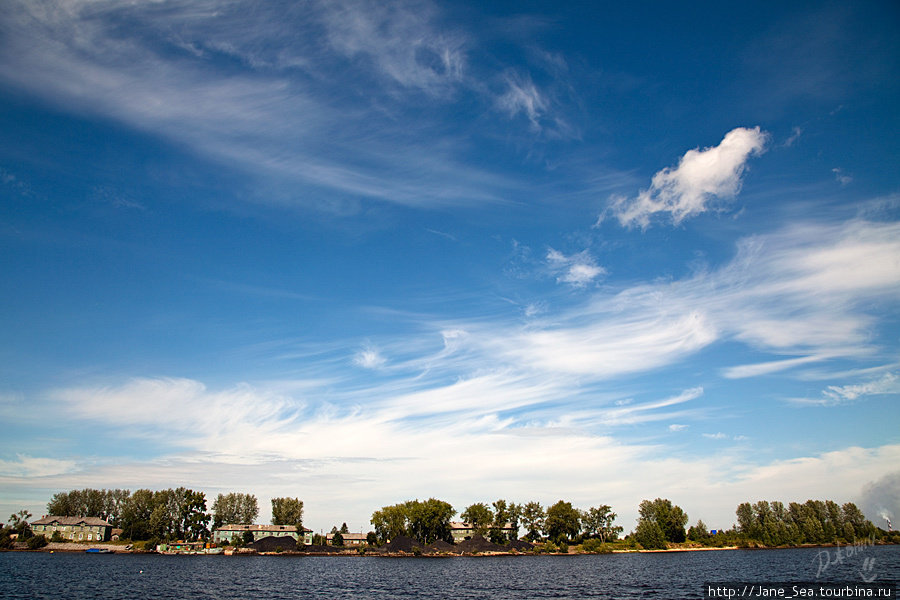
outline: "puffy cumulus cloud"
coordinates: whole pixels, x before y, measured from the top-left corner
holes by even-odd
[[[687,219],[708,211],[716,199],[728,199],[736,195],[740,189],[744,170],[749,158],[764,151],[768,136],[758,127],[752,128],[737,128],[727,133],[719,145],[710,148],[689,150],[680,160],[677,167],[664,169],[653,176],[650,188],[642,191],[634,198],[614,197],[608,211],[612,213],[623,226],[647,228],[654,216],[659,214],[668,215],[676,225]]]
[[[551,271],[558,273],[557,282],[569,284],[574,287],[584,287],[607,273],[606,269],[596,264],[595,260],[586,250],[576,254],[568,256],[550,247],[547,254],[546,259]]]

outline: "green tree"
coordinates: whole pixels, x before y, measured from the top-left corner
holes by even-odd
[[[520,523],[522,518],[523,506],[510,501],[507,508],[508,520],[512,528],[510,541],[518,539]]]
[[[689,518],[682,509],[667,499],[658,498],[652,501],[643,500],[639,506],[640,521],[648,520],[655,522],[663,532],[666,541],[677,543],[684,542],[686,538],[685,526]]]
[[[344,545],[343,534],[339,531],[333,534],[332,541],[332,545],[340,547]]]
[[[207,539],[209,535],[208,525],[210,518],[206,511],[205,493],[188,489],[180,486],[173,493],[172,498],[175,503],[176,518],[175,527],[178,537],[192,540]]]
[[[213,518],[213,529],[217,529],[226,524],[239,524],[246,525],[254,523],[259,513],[257,497],[251,494],[238,493],[218,494],[212,506]]]
[[[549,539],[557,543],[574,539],[579,533],[581,529],[580,512],[572,506],[571,502],[559,501],[547,509],[544,524],[544,530]]]
[[[656,521],[651,519],[641,519],[639,522],[634,534],[635,539],[644,549],[666,549],[667,547],[664,531]]]
[[[875,527],[863,514],[857,506],[853,502],[849,502],[842,505],[841,510],[843,527],[847,541],[852,541],[853,539],[867,537],[875,532]]]
[[[702,520],[698,520],[696,525],[690,527],[687,534],[687,539],[698,542],[705,542],[711,537],[707,525]]]
[[[522,508],[522,521],[526,531],[526,538],[533,542],[537,541],[541,537],[541,533],[544,529],[545,511],[539,502],[532,501],[525,504]]]
[[[489,507],[483,503],[475,503],[466,508],[460,515],[463,520],[470,525],[475,534],[485,535],[493,522],[493,515]]]
[[[406,511],[407,527],[410,536],[427,544],[439,540],[449,541],[452,539],[450,527],[450,522],[456,512],[450,504],[434,498],[423,501],[408,501],[403,505]]]
[[[12,533],[18,534],[20,540],[30,537],[32,533],[29,521],[33,515],[28,511],[23,509],[16,513],[12,514],[8,520],[9,528]]]
[[[613,525],[617,515],[609,505],[601,505],[598,507],[592,507],[582,513],[582,522],[585,535],[598,538],[603,542],[615,540],[622,531],[622,527]]]
[[[750,536],[754,526],[755,522],[754,514],[752,506],[749,502],[744,502],[739,505],[736,510],[736,514],[738,521],[738,527],[740,532],[748,536]]]
[[[384,543],[399,536],[408,534],[407,526],[408,522],[407,515],[407,508],[403,505],[390,505],[374,512],[371,518],[371,522],[380,543]]]
[[[292,525],[297,527],[298,531],[302,528],[303,512],[303,502],[297,498],[283,497],[279,498],[272,498],[272,517],[271,521],[273,525]]]
[[[129,539],[136,540],[147,540],[151,535],[150,519],[155,506],[154,499],[154,493],[148,489],[139,489],[129,496],[129,498],[125,501],[121,511],[121,521],[120,526],[123,530],[123,534]]]

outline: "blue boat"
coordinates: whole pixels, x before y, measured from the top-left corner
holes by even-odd
[[[86,553],[96,553],[105,554],[112,553],[112,550],[111,550],[107,548],[90,548],[85,550]]]

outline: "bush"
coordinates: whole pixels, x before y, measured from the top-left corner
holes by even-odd
[[[57,530],[55,531],[54,531],[51,537],[51,542],[58,542],[56,543],[64,542],[64,538],[58,530]]]
[[[594,553],[610,553],[612,552],[611,548],[600,540],[595,538],[585,540],[581,546],[583,552]]]
[[[41,534],[42,535],[36,535],[29,538],[26,543],[28,548],[32,550],[36,550],[45,546],[49,543],[45,536]]]
[[[551,541],[547,541],[534,547],[534,552],[539,553],[555,553],[559,551],[559,547]]]

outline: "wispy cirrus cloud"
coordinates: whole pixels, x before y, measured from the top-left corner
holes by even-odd
[[[359,198],[419,206],[502,201],[520,185],[469,160],[466,142],[446,137],[437,145],[431,132],[445,126],[433,111],[422,112],[423,103],[442,108],[460,92],[487,108],[495,103],[495,94],[465,71],[467,34],[440,24],[441,14],[432,2],[350,3],[330,2],[253,4],[212,0],[204,2],[126,3],[110,0],[79,4],[55,0],[46,3],[12,2],[0,23],[1,80],[75,113],[117,121],[191,149],[203,157],[258,176],[264,176],[286,196],[285,203],[324,207]],[[365,93],[346,93],[364,83]]]
[[[458,508],[475,501],[500,497],[551,503],[562,489],[577,506],[590,506],[598,496],[619,508],[626,529],[632,526],[636,504],[648,494],[675,496],[682,507],[705,520],[731,519],[736,502],[761,495],[772,498],[820,494],[811,481],[852,486],[880,474],[897,460],[900,447],[856,448],[754,465],[731,453],[682,458],[653,443],[627,442],[593,431],[583,423],[599,418],[625,425],[701,397],[697,387],[657,401],[618,405],[612,402],[586,418],[573,408],[553,411],[553,419],[524,421],[497,410],[507,401],[496,396],[506,386],[500,378],[487,385],[451,386],[452,392],[393,398],[344,410],[324,403],[299,413],[281,408],[306,404],[259,386],[246,384],[216,391],[195,380],[147,379],[100,387],[61,389],[54,394],[64,415],[95,430],[101,425],[111,441],[133,443],[135,431],[156,429],[161,454],[150,458],[96,464],[74,461],[62,465],[28,457],[0,463],[0,484],[71,490],[80,487],[167,487],[173,481],[190,481],[193,487],[210,493],[244,488],[258,494],[264,507],[268,498],[302,489],[318,491],[304,496],[311,524],[353,519],[365,520],[377,506],[426,495],[441,497]],[[466,396],[465,409],[446,416],[446,406]],[[539,402],[537,393],[518,398],[528,403]],[[590,464],[592,477],[577,477]],[[548,492],[535,491],[535,480]],[[576,454],[577,461],[558,460]],[[421,408],[409,415],[410,405]],[[206,420],[191,420],[202,413]],[[813,477],[825,471],[830,477]]]
[[[900,378],[894,373],[888,372],[878,379],[874,379],[857,384],[827,386],[818,398],[793,398],[789,400],[793,403],[802,405],[825,406],[833,406],[852,403],[861,401],[870,396],[883,395],[900,395]]]
[[[701,149],[692,149],[685,153],[676,168],[666,168],[654,174],[650,187],[632,198],[621,196],[613,197],[607,212],[616,217],[622,226],[648,228],[654,216],[666,216],[676,225],[689,218],[694,217],[716,207],[716,201],[724,202],[736,195],[740,189],[742,176],[749,158],[764,151],[768,135],[756,128],[737,128],[727,133],[718,146]]]

